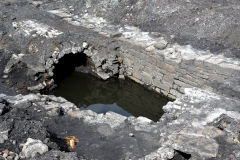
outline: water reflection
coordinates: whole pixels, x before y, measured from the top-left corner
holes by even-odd
[[[106,113],[107,111],[111,111],[127,116],[133,115],[136,116],[144,116],[156,121],[160,118],[163,113],[162,108],[168,101],[166,98],[149,90],[138,84],[130,80],[124,80],[112,79],[105,81],[99,79],[91,75],[77,72],[73,72],[70,76],[66,77],[52,93],[57,96],[61,96],[74,103],[81,109],[85,108],[90,109],[98,113]]]
[[[96,112],[97,113],[101,113],[105,114],[109,111],[111,111],[117,113],[118,113],[127,117],[131,116],[133,115],[129,113],[120,107],[115,103],[111,104],[93,104],[85,108],[83,107],[79,108],[82,110],[92,110]]]

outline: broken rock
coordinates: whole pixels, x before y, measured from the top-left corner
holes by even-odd
[[[4,141],[8,140],[8,133],[10,129],[10,125],[5,121],[1,123],[0,124],[0,144],[3,143],[4,143]]]
[[[194,156],[199,156],[205,159],[206,158],[212,158],[217,156],[218,152],[219,145],[215,140],[214,138],[218,136],[223,135],[222,131],[216,128],[211,126],[206,126],[208,127],[200,128],[186,128],[182,129],[179,133],[175,133],[169,136],[170,140],[174,141],[173,142],[173,145],[172,145],[174,149],[179,150],[183,152],[188,153],[193,155],[197,153],[197,154],[199,154]]]
[[[23,143],[23,148],[21,154],[25,156],[27,158],[34,157],[38,154],[36,153],[43,154],[48,151],[48,146],[42,143],[42,141],[30,138],[28,138],[26,143],[24,145]]]
[[[5,109],[5,105],[1,103],[0,104],[0,115],[2,115],[2,113],[3,113]]]
[[[144,49],[148,52],[150,52],[156,49],[155,48],[152,44],[151,46],[150,46]]]
[[[153,45],[157,48],[157,49],[162,50],[166,48],[168,44],[168,42],[164,40],[161,41]]]

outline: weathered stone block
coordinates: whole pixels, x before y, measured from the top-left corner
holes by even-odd
[[[219,67],[215,69],[215,71],[217,74],[227,76],[231,75],[234,71],[234,70],[230,68],[220,67],[219,65]]]
[[[183,75],[187,74],[187,71],[184,69],[180,69],[179,67],[176,71],[176,74]]]
[[[158,87],[162,90],[169,92],[170,88],[171,88],[171,84],[170,84],[166,82],[162,81],[157,87]]]
[[[170,73],[174,73],[175,71],[175,67],[171,65],[167,65],[167,63],[164,67],[165,70]]]
[[[123,62],[123,64],[127,66],[127,67],[131,67],[133,64],[133,63],[129,58],[125,58]]]
[[[178,86],[188,88],[189,86],[189,88],[193,86],[191,85],[179,80],[174,80],[174,84],[177,84]]]
[[[159,79],[162,79],[164,75],[160,69],[156,68],[157,69],[154,69],[151,71],[153,76]]]
[[[172,74],[167,74],[169,75],[164,75],[163,77],[163,81],[165,81],[170,84],[172,84],[174,80],[174,75]]]
[[[148,73],[143,71],[142,74],[142,78],[141,78],[144,83],[148,84],[152,84],[152,76]]]
[[[168,95],[169,91],[168,91],[161,89],[161,93],[166,96]]]
[[[186,153],[192,154],[199,157],[204,158],[202,159],[216,157],[218,153],[218,149],[219,145],[213,138],[224,134],[223,133],[222,131],[214,127],[208,126],[209,127],[201,128],[185,128],[182,130],[177,134],[172,134],[172,135],[168,137],[173,141],[174,145],[173,144],[174,149],[176,149]]]
[[[153,74],[152,66],[150,65],[149,65],[143,68],[144,73],[145,72],[149,74]]]
[[[143,66],[140,65],[135,63],[133,67],[133,76],[138,79],[141,79],[142,77],[142,70]]]
[[[164,69],[165,65],[165,62],[163,61],[158,61],[157,63],[157,67],[161,69]]]
[[[175,84],[173,85],[173,89],[175,89],[175,90],[179,88],[179,86]]]
[[[208,61],[204,61],[203,64],[203,68],[205,68],[209,71],[212,72],[218,68],[219,66],[215,64],[207,62]]]
[[[171,94],[177,97],[181,97],[182,95],[183,94],[174,89],[171,89],[170,92]]]
[[[225,80],[226,76],[217,74],[211,74],[209,77],[209,81],[214,81],[223,82]]]
[[[148,52],[150,52],[155,50],[156,48],[152,45],[144,49]]]
[[[165,63],[173,66],[177,68],[178,68],[179,65],[181,61],[179,60],[181,59],[173,59],[165,58],[164,61]]]
[[[134,49],[128,48],[125,49],[128,50],[128,55],[135,58],[140,58],[140,60],[143,56],[142,52],[138,52]]]
[[[165,57],[164,55],[157,52],[157,55],[156,56],[158,61],[164,61]]]
[[[182,68],[186,68],[188,66],[194,66],[195,59],[185,60],[183,59],[181,62],[180,67]]]
[[[138,79],[133,76],[130,76],[128,77],[137,83],[142,84],[145,84],[140,80]]]
[[[157,49],[162,50],[166,48],[168,43],[168,42],[164,40],[163,40],[159,42],[154,44],[154,45]]]
[[[154,90],[158,93],[161,93],[161,90],[160,89],[156,87]]]
[[[195,60],[194,63],[195,66],[201,68],[203,68],[203,61],[201,61]]]
[[[161,85],[161,78],[157,77],[153,77],[152,82],[152,83],[154,86],[158,86]]]
[[[205,89],[209,91],[213,91],[214,90],[211,86],[204,84],[206,85],[204,85],[200,88]]]
[[[185,88],[190,88],[192,87],[180,87],[178,88],[179,92],[184,94],[184,92]]]
[[[187,84],[189,84],[193,86],[197,86],[196,79],[193,78],[189,75],[185,75],[181,77],[178,77],[179,80],[185,82]]]
[[[168,92],[167,97],[169,97],[171,99],[176,99],[178,97],[174,95],[173,95],[169,93]]]

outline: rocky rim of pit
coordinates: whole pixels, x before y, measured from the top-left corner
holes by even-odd
[[[189,154],[192,159],[226,159],[230,157],[239,158],[239,129],[240,125],[239,116],[239,101],[221,96],[213,93],[195,88],[190,89],[185,89],[185,95],[181,98],[169,103],[163,108],[165,113],[158,122],[154,122],[144,117],[125,117],[112,112],[109,112],[104,115],[88,110],[81,110],[71,103],[60,97],[51,96],[36,94],[9,96],[1,94],[1,119],[0,150],[7,149],[18,154],[20,158],[45,159],[48,157],[56,157],[60,159],[91,159],[170,159],[178,157],[185,159],[183,154],[178,152]],[[64,152],[68,151],[65,137],[74,135],[79,139],[74,152]]]
[[[8,158],[35,159],[156,159],[210,159],[223,160],[240,158],[239,141],[240,122],[239,118],[240,74],[239,45],[239,0],[216,2],[188,0],[166,2],[162,0],[150,1],[112,1],[104,0],[96,2],[92,1],[25,1],[5,0],[0,3],[0,50],[1,54],[0,59],[0,89],[2,93],[0,97],[0,152],[0,157]],[[88,60],[88,66],[91,71],[102,79],[107,79],[113,76],[121,78],[127,77],[158,92],[176,100],[167,104],[164,108],[165,113],[161,119],[156,123],[144,117],[126,117],[110,112],[105,115],[95,113],[91,111],[81,111],[76,106],[62,98],[37,94],[15,95],[19,93],[39,92],[54,86],[54,70],[59,61],[70,54],[75,55],[84,54]],[[69,134],[78,135],[79,141],[74,152],[69,152],[64,139]]]

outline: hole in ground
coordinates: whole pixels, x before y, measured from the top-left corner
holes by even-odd
[[[58,96],[62,96],[82,109],[89,109],[94,111],[98,113],[104,113],[111,111],[121,114],[125,116],[143,116],[153,120],[157,122],[164,112],[163,112],[162,108],[169,100],[165,97],[154,92],[141,85],[136,83],[129,79],[123,80],[112,78],[106,81],[102,80],[91,74],[76,72],[74,68],[81,66],[88,66],[88,60],[87,56],[82,53],[74,54],[69,54],[64,56],[55,67],[54,74],[54,79],[59,86],[49,93]]]
[[[55,83],[58,84],[62,81],[74,71],[76,67],[83,66],[87,66],[88,58],[84,53],[78,53],[74,54],[70,53],[70,54],[63,55],[65,56],[59,60],[58,65],[57,63],[53,71],[54,75],[53,78]]]
[[[191,154],[189,154],[176,150],[176,153],[173,159],[171,160],[189,160],[191,158]]]

